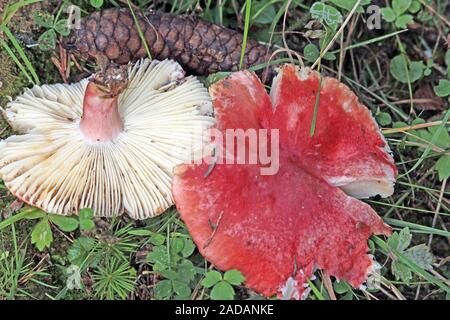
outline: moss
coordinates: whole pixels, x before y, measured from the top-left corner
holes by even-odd
[[[36,71],[39,77],[41,84],[45,84],[62,83],[63,80],[56,67],[50,60],[52,55],[52,51],[45,51],[39,50],[36,48],[31,51],[32,55],[30,60]],[[57,49],[54,51],[58,51]]]
[[[4,52],[0,52],[0,61],[3,61],[0,65],[0,107],[5,108],[9,100],[9,97],[14,97],[23,91],[23,88],[29,83],[25,76],[20,75],[13,60]],[[9,127],[8,123],[1,116],[0,123],[0,138],[4,138],[10,135],[12,131]]]
[[[0,104],[3,108],[9,100],[8,97],[14,97],[21,92],[23,88],[28,84],[28,82],[25,76],[20,75],[14,62],[9,56],[6,52],[0,52],[0,61],[3,61],[0,65],[0,80],[1,84],[0,97]]]
[[[42,52],[36,48],[28,49],[25,45],[35,44],[42,31],[34,22],[33,16],[39,11],[46,11],[51,12],[54,8],[56,4],[51,1],[45,0],[41,2],[26,6],[17,11],[7,25],[16,39],[24,50],[28,58],[35,69],[42,83],[46,83],[61,82],[61,79],[55,66],[50,62],[51,52]],[[25,75],[21,72],[7,52],[0,49],[0,83],[0,106],[4,108],[6,104],[9,100],[8,97],[15,97],[22,92],[24,87],[31,85]],[[0,13],[6,5],[16,2],[9,0],[0,0]]]

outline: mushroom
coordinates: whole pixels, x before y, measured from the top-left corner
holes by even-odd
[[[3,114],[14,130],[20,133],[0,142],[0,175],[11,192],[25,202],[49,212],[65,215],[76,213],[82,208],[92,208],[97,216],[113,216],[126,213],[133,219],[143,219],[160,214],[173,204],[171,189],[172,170],[175,165],[184,162],[190,155],[191,149],[202,145],[203,131],[213,123],[211,100],[205,87],[194,77],[184,77],[184,72],[178,63],[169,60],[157,61],[142,60],[128,70],[128,87],[119,95],[109,95],[103,86],[87,79],[74,84],[60,84],[37,86],[27,90],[8,105]]]
[[[358,198],[367,198],[377,195],[387,197],[393,194],[396,171],[389,147],[385,140],[369,110],[359,103],[357,96],[345,85],[333,78],[328,77],[322,78],[317,123],[313,139],[310,139],[310,129],[314,111],[313,107],[316,99],[319,80],[319,74],[305,69],[299,72],[292,66],[286,66],[273,81],[272,90],[270,94],[275,111],[272,127],[280,128],[280,140],[285,142],[299,163],[310,171],[321,173],[321,177],[333,185],[339,187],[351,196]],[[291,107],[291,102],[295,100],[296,108]]]
[[[213,129],[225,134],[230,130],[243,129],[269,130],[272,152],[276,150],[274,135],[279,134],[279,148],[278,169],[267,175],[261,171],[271,165],[261,159],[256,163],[238,164],[234,153],[234,162],[221,163],[216,154],[204,158],[202,163],[183,164],[176,167],[173,182],[173,192],[176,205],[202,255],[221,270],[239,269],[246,279],[246,286],[266,296],[277,294],[285,298],[303,298],[307,292],[307,281],[319,267],[339,279],[344,279],[357,288],[366,280],[375,263],[368,253],[367,239],[373,234],[389,235],[391,230],[370,206],[354,198],[378,195],[387,196],[391,194],[397,171],[387,145],[369,111],[346,86],[331,78],[320,78],[319,73],[306,69],[299,70],[293,65],[284,65],[275,79],[269,96],[255,74],[247,71],[238,72],[210,87],[217,122]],[[314,135],[309,134],[320,81],[321,87]],[[210,140],[218,145],[220,140]]]

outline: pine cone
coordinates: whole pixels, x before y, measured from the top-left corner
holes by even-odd
[[[238,71],[243,38],[241,34],[233,30],[222,27],[192,16],[178,16],[167,13],[157,12],[148,12],[144,16],[138,13],[136,15],[141,29],[144,35],[153,58],[160,60],[169,58],[177,61],[187,70],[199,75],[206,75],[220,71]],[[110,61],[120,65],[148,56],[145,47],[140,37],[134,20],[130,11],[126,9],[107,9],[93,13],[82,19],[80,29],[73,30],[69,36],[64,41],[63,46],[68,49],[75,49],[87,58],[94,58],[98,61]],[[255,40],[248,39],[243,64],[244,68],[266,62],[270,56],[266,46],[258,44]]]

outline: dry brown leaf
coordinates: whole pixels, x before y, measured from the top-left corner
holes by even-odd
[[[414,95],[414,99],[417,100],[416,104],[416,108],[420,110],[444,110],[445,106],[445,101],[442,99],[436,96],[431,85],[429,84],[423,84],[415,91]]]

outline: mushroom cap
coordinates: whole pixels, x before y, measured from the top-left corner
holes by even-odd
[[[357,96],[345,85],[341,83],[335,78],[327,77],[322,78],[317,117],[314,135],[310,137],[310,129],[312,122],[315,102],[319,85],[320,74],[307,68],[300,70],[295,65],[285,65],[274,79],[270,94],[275,112],[270,126],[280,129],[280,138],[301,166],[312,173],[320,172],[321,176],[331,184],[339,187],[351,196],[361,199],[378,195],[385,197],[392,195],[397,172],[389,147],[369,109],[360,103]]]
[[[274,175],[261,174],[262,164],[217,164],[210,170],[208,157],[202,164],[186,164],[175,167],[173,185],[173,192],[177,208],[202,255],[221,270],[238,269],[244,274],[246,286],[266,296],[278,294],[286,298],[303,298],[308,281],[315,269],[320,268],[339,279],[344,279],[357,288],[366,280],[374,264],[366,241],[373,234],[390,234],[391,230],[370,206],[350,196],[332,180],[336,177],[347,177],[352,184],[364,181],[391,181],[397,172],[385,142],[381,137],[366,108],[357,102],[357,97],[348,89],[331,78],[323,78],[315,136],[310,136],[311,121],[318,88],[318,74],[308,70],[298,70],[294,65],[286,65],[281,70],[269,96],[258,78],[248,71],[237,72],[210,87],[217,122],[214,128],[224,133],[230,129],[279,129],[279,170]],[[369,194],[378,193],[379,189],[373,189]],[[335,128],[344,132],[336,133]]]
[[[204,86],[194,77],[185,78],[182,68],[175,62],[169,60],[157,61],[142,60],[129,69],[129,86],[118,98],[119,114],[123,121],[124,130],[112,141],[91,141],[84,136],[79,125],[83,110],[83,98],[88,82],[87,78],[72,85],[62,84],[35,86],[25,92],[7,105],[4,115],[14,130],[20,133],[0,142],[0,175],[11,192],[25,202],[49,212],[65,215],[77,213],[80,208],[92,208],[97,216],[113,216],[125,213],[135,219],[143,219],[160,214],[173,204],[171,185],[173,167],[187,159],[191,154],[191,150],[201,146],[203,141],[203,131],[214,123],[213,112],[210,97]]]

